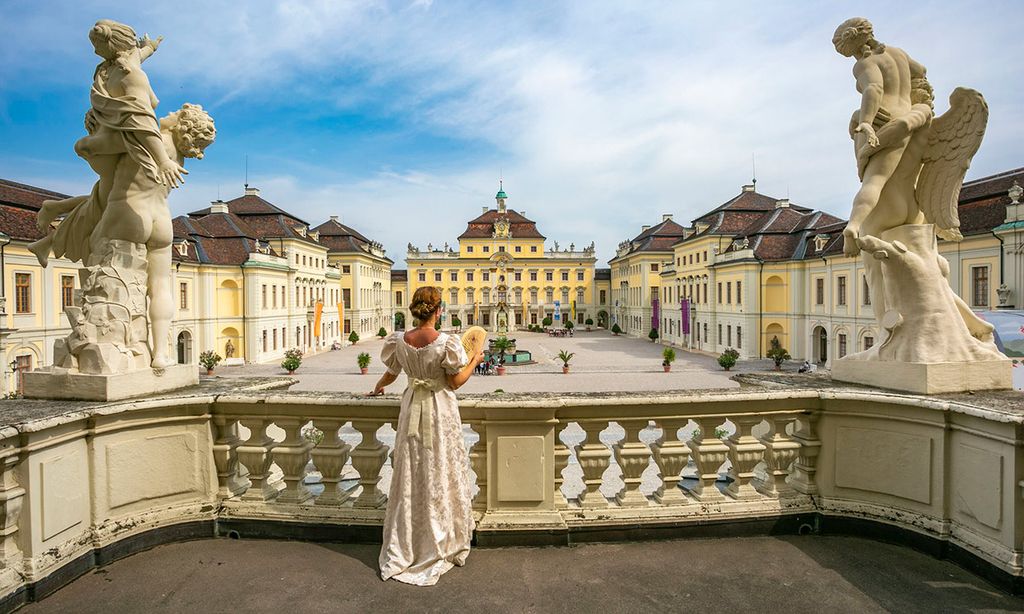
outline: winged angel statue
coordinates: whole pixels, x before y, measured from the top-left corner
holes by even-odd
[[[862,184],[854,199],[850,219],[844,231],[844,252],[850,257],[865,251],[865,270],[875,316],[882,328],[890,332],[889,338],[869,358],[892,356],[894,329],[902,325],[905,335],[920,337],[912,342],[918,349],[897,353],[905,360],[929,362],[940,358],[935,353],[946,350],[931,334],[949,335],[950,326],[970,335],[961,359],[979,360],[996,353],[991,325],[979,319],[948,285],[949,264],[936,252],[935,235],[954,241],[962,240],[957,204],[965,173],[984,136],[988,115],[988,106],[979,91],[958,87],[950,96],[950,110],[938,117],[934,117],[932,89],[926,78],[926,69],[901,49],[880,43],[874,36],[872,24],[865,18],[852,18],[839,25],[832,40],[838,53],[856,60],[853,71],[862,102],[850,120],[849,131],[854,143],[858,174]],[[936,305],[918,305],[914,303],[939,300],[932,290],[939,290],[950,312],[940,317]],[[932,321],[923,328],[906,325],[911,315],[928,314]],[[923,278],[941,287],[928,290],[929,297],[915,295],[910,286],[919,288]],[[917,260],[906,255],[911,246],[917,253]],[[960,322],[940,321],[947,315]],[[915,277],[915,284],[906,283],[907,277]]]

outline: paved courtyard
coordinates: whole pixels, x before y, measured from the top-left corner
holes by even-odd
[[[554,338],[542,333],[517,332],[510,336],[517,340],[517,349],[531,351],[535,364],[509,366],[505,376],[474,376],[459,393],[491,393],[498,389],[508,392],[598,392],[700,389],[738,387],[737,383],[728,378],[734,373],[722,371],[714,357],[676,349],[677,358],[670,373],[664,373],[661,363],[663,346],[648,340],[616,336],[603,330],[579,331],[572,337]],[[324,391],[369,392],[385,369],[379,359],[383,341],[374,337],[341,349],[307,356],[294,376],[299,382],[290,389],[298,391]],[[217,368],[216,376],[227,377],[285,375],[278,363]],[[570,374],[563,375],[557,355],[562,350],[574,353]],[[356,356],[362,352],[370,353],[372,359],[367,376],[359,373]],[[763,370],[768,368],[766,361],[739,364],[733,371],[748,369]],[[399,393],[406,387],[404,374],[388,388],[388,393]]]

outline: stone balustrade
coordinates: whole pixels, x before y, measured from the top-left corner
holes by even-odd
[[[1024,588],[1024,415],[1016,411],[879,391],[848,389],[739,390],[649,395],[554,395],[466,397],[460,403],[476,486],[474,498],[478,544],[567,543],[598,539],[762,532],[864,531],[867,525],[890,537],[898,533],[941,554],[958,557],[997,580]],[[370,398],[339,394],[326,396],[266,392],[120,402],[0,428],[0,582],[10,604],[38,597],[95,565],[164,540],[221,536],[377,541],[387,499],[386,486],[399,404],[397,396]]]

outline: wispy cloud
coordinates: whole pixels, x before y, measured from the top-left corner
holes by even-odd
[[[406,243],[453,242],[480,205],[491,203],[500,171],[514,207],[526,209],[548,236],[563,243],[597,241],[600,255],[608,258],[617,243],[668,212],[686,221],[730,198],[751,176],[751,155],[756,156],[760,191],[845,216],[856,182],[845,123],[857,100],[848,61],[831,50],[831,32],[852,10],[874,19],[880,39],[904,48],[927,66],[940,101],[958,84],[971,85],[987,95],[992,111],[988,137],[975,161],[972,177],[1021,165],[1018,145],[1024,125],[1019,67],[1024,41],[1007,26],[1024,18],[1024,7],[1016,2],[953,2],[898,6],[874,0],[847,7],[790,2],[501,3],[350,1],[273,2],[266,0],[211,7],[199,2],[151,2],[132,10],[115,2],[15,4],[0,27],[0,81],[16,86],[0,92],[0,129],[27,142],[39,117],[21,114],[9,90],[46,105],[47,96],[83,99],[94,62],[85,34],[96,17],[109,16],[168,38],[146,67],[167,109],[187,99],[205,104],[218,119],[218,142],[171,200],[175,212],[189,211],[216,197],[237,194],[244,155],[251,157],[251,179],[268,198],[315,224],[333,213],[382,242],[399,261]],[[0,155],[4,169],[39,180],[67,181],[65,176],[10,152]],[[80,113],[47,145],[33,144],[32,157],[45,157],[48,146],[62,161],[80,129]]]

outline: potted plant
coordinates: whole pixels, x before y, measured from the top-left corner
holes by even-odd
[[[348,337],[348,341],[352,344],[358,343],[359,339],[359,335],[354,331],[352,331]]]
[[[557,356],[559,360],[561,360],[563,364],[562,370],[563,374],[569,374],[569,364],[571,360],[574,356],[574,353],[570,353],[562,349]]]
[[[676,354],[673,348],[669,347],[665,347],[662,353],[663,357],[663,363],[664,372],[668,373],[671,369],[671,364],[676,358]]]
[[[462,322],[461,321],[458,317],[453,315],[451,319],[451,324],[453,328],[457,329],[461,329]]]
[[[617,323],[613,324],[613,325],[611,330],[615,336],[617,336],[623,331]]]
[[[660,335],[659,334],[658,330],[654,328],[652,328],[648,335],[648,336],[652,342],[656,342]]]
[[[490,349],[494,352],[498,353],[498,365],[496,369],[498,375],[505,375],[505,355],[508,350],[513,347],[513,342],[505,336],[499,336],[491,342]]]
[[[382,327],[378,330],[377,335],[378,337],[383,338],[387,335],[387,333],[384,327]]]
[[[783,363],[792,358],[786,349],[782,347],[780,342],[777,336],[773,336],[771,341],[769,350],[766,353],[767,357],[772,359],[774,362],[776,371],[780,371]]]
[[[366,374],[368,371],[368,366],[371,361],[371,357],[369,353],[364,352],[357,355],[357,362],[359,366],[361,374]]]
[[[736,363],[739,357],[739,352],[732,348],[728,348],[718,357],[718,363],[722,366],[725,371],[729,371]]]
[[[201,353],[199,357],[199,362],[207,371],[207,375],[213,375],[215,366],[222,360],[222,357],[213,350],[208,350]]]
[[[574,327],[574,325],[572,321],[567,319],[564,326],[566,329],[571,331]]]
[[[297,370],[301,364],[303,354],[301,350],[302,349],[295,348],[284,351],[285,357],[281,364],[282,368],[286,370],[289,374],[293,374],[295,370]]]
[[[589,317],[585,319],[586,329],[587,332],[591,332],[593,323],[593,319]]]
[[[551,326],[553,322],[552,318],[549,316],[547,316],[543,318],[542,323],[543,327],[547,328]]]

